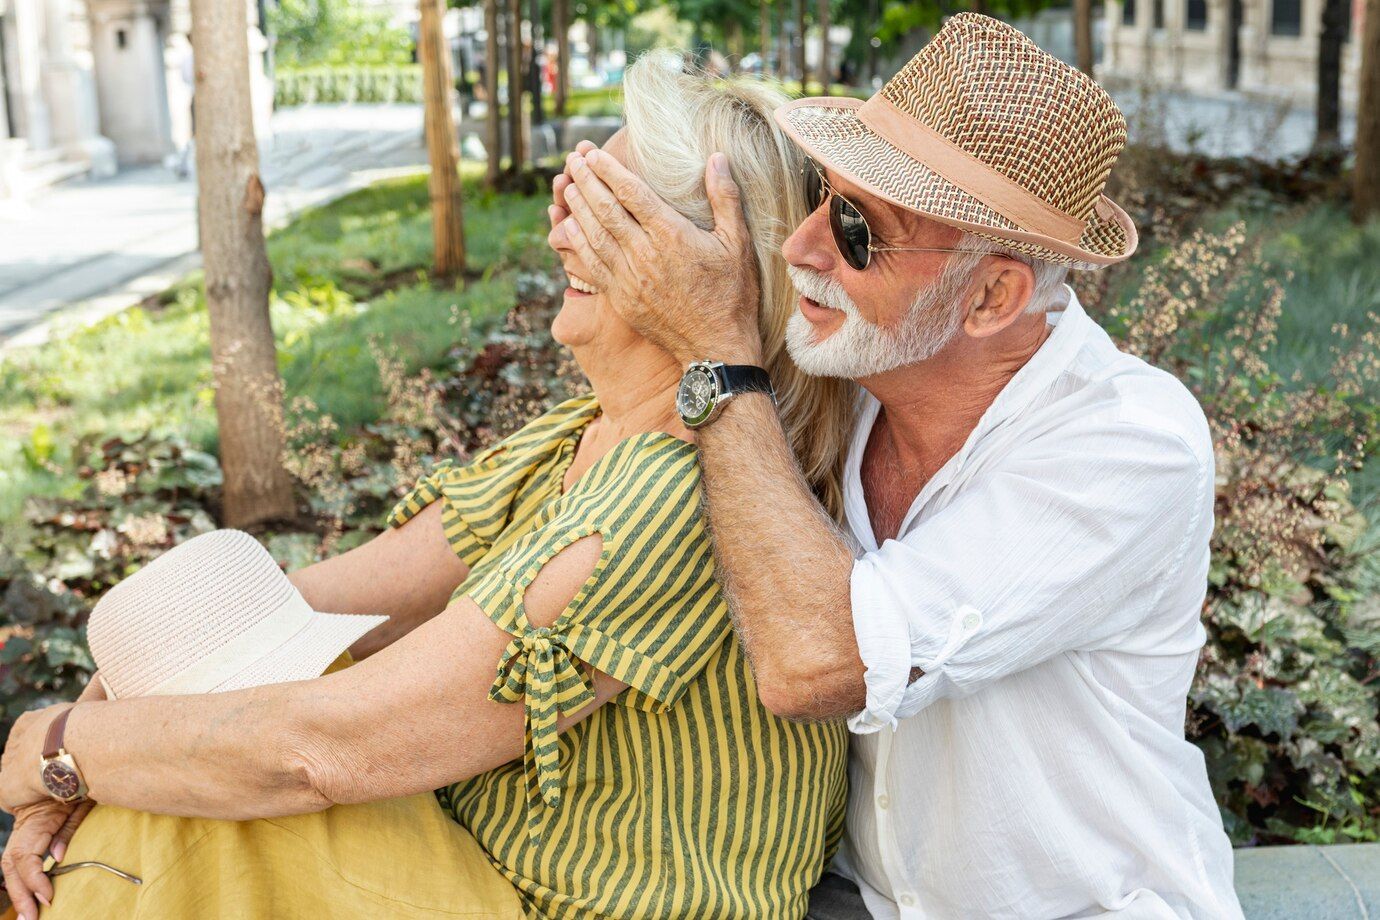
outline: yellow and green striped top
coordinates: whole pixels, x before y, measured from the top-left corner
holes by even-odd
[[[562,495],[562,483],[583,429],[600,411],[592,396],[562,403],[465,466],[440,463],[392,510],[387,523],[398,527],[434,500],[444,500],[442,524],[453,549],[472,569],[455,596],[469,595],[512,638],[499,663],[490,698],[526,706],[529,743],[523,759],[438,791],[439,800],[472,833],[537,918],[798,918],[841,834],[846,792],[847,734],[842,724],[799,724],[776,718],[762,706],[713,569],[710,541],[700,510],[699,473],[694,446],[663,432],[638,434],[619,443]],[[522,609],[525,590],[544,564],[573,542],[596,532],[602,539],[602,554],[591,577],[550,629],[532,629]],[[588,678],[577,662],[588,663],[630,687],[565,733],[556,733],[556,718],[593,698]]]

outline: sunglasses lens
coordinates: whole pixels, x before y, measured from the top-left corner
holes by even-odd
[[[819,167],[810,159],[805,168],[806,190],[806,200],[812,211],[818,209],[828,195],[828,191]]]
[[[836,245],[848,264],[853,268],[860,271],[866,268],[870,260],[870,230],[864,218],[852,204],[837,194],[831,198],[830,223]]]

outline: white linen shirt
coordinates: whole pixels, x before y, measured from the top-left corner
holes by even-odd
[[[874,540],[860,477],[861,458],[880,407],[866,394],[844,473],[846,518],[860,551],[851,576],[851,602],[867,688],[866,709],[854,717],[847,834],[833,869],[856,881],[874,918],[1239,918],[1231,853],[1199,749],[1184,739],[1186,697],[1205,635],[1201,622],[1213,518],[1214,457],[1207,423],[1197,402],[1176,379],[1118,350],[1072,295],[1043,345],[1000,393],[962,447],[915,497],[896,539]],[[907,684],[913,666],[924,674]]]

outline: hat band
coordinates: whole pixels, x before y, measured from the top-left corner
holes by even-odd
[[[216,688],[291,639],[312,622],[316,614],[295,588],[284,604],[224,645],[153,687],[144,695],[176,695],[212,692]]]
[[[1075,246],[1079,243],[1086,223],[1056,208],[961,148],[913,116],[901,110],[891,101],[878,92],[858,108],[857,117],[870,129],[892,145],[1025,230],[1033,231]]]

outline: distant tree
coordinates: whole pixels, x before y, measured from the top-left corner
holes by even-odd
[[[453,276],[463,271],[465,259],[458,149],[452,113],[452,88],[449,46],[442,27],[443,0],[420,0],[419,57],[422,63],[424,86],[424,118],[429,164],[429,186],[433,233],[434,272],[442,276]]]
[[[224,488],[223,521],[229,527],[245,527],[265,520],[291,518],[295,512],[292,484],[281,460],[283,445],[282,395],[268,301],[273,276],[265,245],[262,216],[265,197],[251,107],[246,3],[221,0],[192,0],[190,7],[195,37],[195,85],[198,124],[196,150],[199,226],[210,328],[211,353]]]
[[[761,72],[764,77],[772,72],[771,64],[772,44],[772,11],[767,0],[759,0],[758,7],[758,51],[761,62]]]
[[[499,86],[498,77],[501,61],[499,0],[484,0],[486,42],[485,47],[485,69],[483,75],[483,82],[486,99],[485,145],[487,157],[486,184],[492,189],[497,187],[501,172],[502,143],[501,112],[499,104]]]
[[[552,28],[555,35],[557,50],[556,70],[557,74],[554,90],[554,101],[555,113],[559,116],[566,115],[567,101],[569,89],[569,67],[570,63],[569,42],[570,16],[569,0],[553,0],[552,13]]]
[[[523,71],[522,24],[523,20],[521,0],[508,0],[506,9],[507,73],[509,144],[510,158],[509,171],[512,176],[521,176],[526,160],[523,109],[524,84]]]
[[[1094,76],[1093,44],[1092,35],[1092,0],[1073,0],[1073,26],[1076,66],[1084,73],[1091,77]]]
[[[820,53],[818,74],[821,87],[821,95],[828,96],[830,92],[830,84],[832,80],[832,73],[830,65],[830,44],[829,40],[830,22],[830,0],[818,0],[817,7],[817,22],[820,32]]]
[[[407,30],[393,25],[388,14],[381,10],[362,8],[357,0],[280,0],[267,4],[268,21],[275,38],[274,54],[277,63],[287,66],[382,64],[409,63],[413,52],[413,39]]]
[[[1356,164],[1354,172],[1353,215],[1357,223],[1380,215],[1380,0],[1366,0],[1363,13],[1357,128],[1355,148]]]
[[[1351,11],[1351,0],[1323,0],[1318,45],[1316,117],[1314,149],[1333,147],[1339,145],[1341,60],[1347,19]]]

